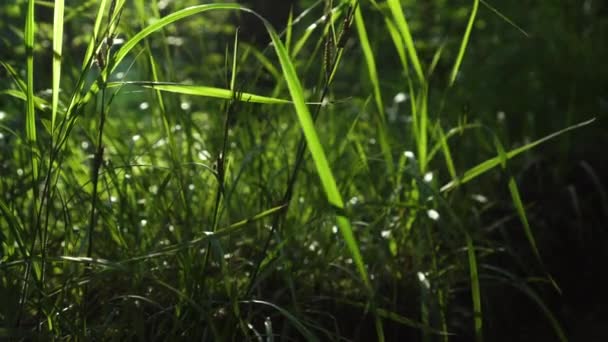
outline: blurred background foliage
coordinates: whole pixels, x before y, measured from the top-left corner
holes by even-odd
[[[429,0],[425,1],[402,0],[422,62],[428,67],[439,50],[440,58],[430,78],[430,112],[443,123],[454,125],[468,120],[482,123],[498,133],[506,147],[510,149],[586,119],[597,117],[593,125],[563,136],[512,162],[548,272],[553,275],[562,290],[562,295],[541,284],[540,295],[562,322],[572,341],[600,340],[608,336],[603,326],[608,322],[608,283],[601,275],[604,261],[608,260],[608,201],[606,197],[608,178],[608,162],[605,151],[608,144],[608,2],[598,0],[524,1],[490,2],[481,6],[464,61],[455,86],[446,91],[448,77],[469,15],[472,1]],[[263,49],[269,40],[263,27],[251,15],[214,11],[170,26],[163,32],[165,40],[150,40],[151,50],[160,61],[164,80],[227,87],[226,51],[230,49],[237,26],[244,42]],[[492,341],[523,340],[546,340],[551,333],[547,322],[530,299],[507,287],[485,288],[488,311],[487,339]],[[494,205],[477,213],[467,207],[461,210],[479,217],[470,220],[485,226],[494,226],[496,236],[504,240],[520,262],[517,266],[498,257],[490,262],[523,275],[528,274],[532,254],[518,224],[513,220],[496,224],[512,213],[508,191],[501,173],[492,173],[463,188],[472,195],[482,189],[484,196],[495,199]],[[70,89],[80,74],[80,65],[92,26],[97,1],[67,1],[65,40],[63,88]],[[378,61],[383,94],[394,96],[407,90],[396,53],[383,25],[383,19],[366,0],[360,4],[370,14],[366,18],[371,42]],[[8,0],[0,3],[0,60],[15,67],[23,76],[25,1]],[[347,56],[332,90],[334,99],[367,98],[371,89],[356,37],[352,37],[347,44]],[[37,1],[36,84],[38,94],[43,97],[51,79],[53,1]],[[309,0],[250,0],[243,2],[272,22],[279,30],[285,27],[292,7],[296,14],[307,8],[316,13],[293,26],[299,36],[323,11],[323,4]],[[486,136],[474,139],[457,140],[453,156],[458,169],[463,170],[496,154]],[[207,128],[212,141],[221,142],[221,132],[213,133],[208,113],[220,106],[209,101],[194,99],[175,120],[176,125],[192,119]],[[265,94],[272,89],[273,79],[252,62],[239,66],[244,90]],[[2,95],[0,99],[1,125],[17,131],[24,129],[23,103]],[[145,129],[145,121],[136,109],[149,94],[135,93],[116,100],[134,111],[124,113],[124,120],[142,120]],[[120,29],[129,36],[149,23],[134,11],[124,12]],[[0,173],[13,172],[10,138],[6,133],[0,141]],[[196,0],[159,0],[156,7],[162,16],[202,1]],[[303,57],[296,61],[300,74],[322,74],[320,63],[307,64]],[[136,63],[128,73],[130,79],[146,80],[151,71]],[[0,68],[1,90],[7,90],[8,73]],[[272,130],[260,122],[250,124],[269,135]],[[315,88],[315,78],[304,78],[305,87]],[[349,170],[336,170],[339,179],[348,179]],[[283,116],[281,121],[295,127],[295,119]],[[305,56],[313,54],[313,44],[301,53]],[[91,137],[86,127],[79,134]],[[355,102],[352,106],[363,106],[363,102]],[[389,128],[398,132],[399,124]],[[499,16],[511,19],[518,27]],[[194,113],[188,119],[184,112]]]

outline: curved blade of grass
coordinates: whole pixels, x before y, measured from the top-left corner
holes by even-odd
[[[519,26],[509,18],[503,14],[498,10],[485,1],[484,0],[480,0],[480,3],[487,7],[490,10],[499,17],[519,31],[526,37],[530,37],[530,36],[524,29]]]
[[[148,254],[137,256],[120,262],[122,263],[127,263],[142,260],[163,256],[170,254],[205,243],[214,238],[218,238],[232,234],[244,228],[246,225],[278,212],[284,209],[286,205],[281,205],[276,207],[266,210],[250,218],[245,219],[232,224],[227,227],[219,229],[214,232],[204,232],[203,236],[184,242],[165,247]]]
[[[332,206],[339,210],[344,210],[344,203],[336,184],[334,177],[319,139],[310,113],[306,105],[303,89],[288,53],[275,30],[267,23],[265,23],[272,40],[283,71],[286,82],[302,129],[323,187],[329,202]],[[350,251],[353,255],[353,259],[362,278],[365,284],[369,286],[369,281],[360,252],[349,221],[346,217],[338,214],[338,222],[348,247]]]
[[[334,177],[319,139],[310,113],[306,104],[303,90],[294,66],[290,58],[287,50],[274,29],[269,23],[261,18],[263,20],[272,41],[283,71],[284,77],[291,95],[294,106],[309,149],[311,154],[329,203],[336,209],[336,214],[337,224],[340,230],[362,280],[370,294],[370,298],[373,298],[373,292],[369,278],[356,240],[349,219],[341,213],[344,209],[344,203],[335,181]],[[376,327],[379,340],[384,341],[384,336],[378,314],[374,312],[376,319]]]
[[[130,39],[118,50],[114,56],[114,64],[112,70],[113,71],[133,48],[142,40],[151,34],[156,32],[168,25],[179,20],[184,19],[193,15],[199,13],[211,10],[229,9],[236,10],[245,8],[238,4],[205,4],[203,5],[199,5],[186,8],[170,14],[162,18],[143,29]]]
[[[405,42],[407,51],[418,79],[422,82],[424,81],[424,76],[420,62],[418,56],[410,31],[409,26],[406,19],[401,7],[401,4],[399,0],[387,0],[387,4],[392,14],[398,29],[401,35]]]
[[[449,86],[452,86],[456,78],[461,64],[469,41],[473,25],[475,20],[479,5],[479,0],[474,0],[473,6],[465,32],[460,47],[457,57],[450,75]]]
[[[27,94],[22,92],[22,91],[14,89],[6,89],[8,90],[0,91],[0,94],[5,94],[12,97],[25,101],[27,101]],[[34,96],[34,100],[35,108],[41,110],[48,107],[48,102],[44,99],[37,96]]]
[[[500,164],[500,157],[498,156],[487,160],[466,171],[462,177],[451,181],[443,186],[440,191],[443,192],[449,191],[460,185],[468,182],[473,179],[490,170]],[[506,158],[510,159],[541,144],[570,131],[586,126],[594,122],[595,118],[573,125],[548,135],[535,141],[510,151],[506,153]]]
[[[437,130],[439,137],[439,143],[444,156],[444,157],[449,174],[452,179],[456,179],[457,175],[452,156],[449,146],[447,142],[447,138],[443,130],[439,124]],[[432,152],[429,156],[429,161],[432,157]]]
[[[228,89],[204,86],[186,85],[174,83],[140,81],[132,81],[130,82],[112,82],[108,84],[108,87],[116,87],[126,85],[138,85],[147,88],[174,93],[197,96],[208,97],[230,100],[233,99],[233,91]],[[287,100],[277,98],[269,97],[243,92],[244,93],[239,93],[240,97],[239,101],[246,102],[268,104],[290,104],[291,102]]]
[[[53,35],[53,62],[52,101],[51,132],[54,132],[56,118],[58,106],[61,72],[62,51],[63,39],[63,28],[64,24],[63,20],[64,14],[64,0],[55,0],[54,12]]]
[[[469,234],[465,234],[467,246],[467,250],[469,266],[471,286],[471,292],[473,304],[474,316],[475,340],[479,342],[483,341],[483,319],[481,301],[481,296],[477,261],[472,240]]]

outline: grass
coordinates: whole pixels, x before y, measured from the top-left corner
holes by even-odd
[[[467,214],[475,204],[468,191],[482,174],[505,172],[510,198],[536,261],[531,261],[547,281],[553,281],[545,270],[510,161],[549,140],[592,123],[587,120],[508,151],[488,126],[473,117],[473,124],[444,118],[447,98],[436,101],[435,94],[458,88],[458,76],[471,36],[480,1],[474,1],[466,29],[455,48],[455,60],[444,60],[443,46],[425,61],[400,2],[327,1],[292,13],[283,34],[254,11],[235,3],[186,6],[187,1],[168,4],[113,0],[78,8],[56,1],[51,26],[35,15],[40,4],[29,0],[24,17],[25,63],[18,56],[1,64],[11,78],[0,93],[8,119],[0,123],[0,132],[10,138],[0,144],[2,159],[10,162],[0,178],[1,289],[0,338],[167,339],[194,336],[207,340],[392,340],[406,336],[426,341],[449,340],[456,334],[484,340],[484,287],[502,281],[522,291],[539,306],[559,340],[567,340],[558,320],[526,281],[507,270],[484,263],[503,251],[499,241]],[[267,47],[243,43],[233,22],[241,15],[256,15],[271,41]],[[407,104],[387,101],[392,95],[383,78],[399,80],[399,90],[408,94]],[[402,70],[387,70],[378,58],[379,50],[392,52]],[[35,29],[52,32],[52,56],[43,53],[44,39]],[[473,318],[461,324],[453,311],[463,306]],[[453,140],[472,140],[473,150],[458,151]],[[50,60],[51,80],[44,73],[37,62]],[[449,73],[432,72],[440,63],[451,65]],[[515,23],[491,6],[495,19]],[[444,77],[446,86],[438,89],[432,77]],[[461,156],[472,154],[484,155],[485,162]],[[50,102],[39,90],[50,88]],[[464,283],[469,295],[457,295]],[[63,35],[76,32],[71,43]],[[91,31],[79,33],[84,22]],[[485,152],[484,145],[494,146],[492,153]],[[17,115],[25,108],[25,121]]]

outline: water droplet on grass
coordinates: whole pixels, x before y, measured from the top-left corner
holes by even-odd
[[[427,216],[432,220],[436,221],[440,218],[440,214],[435,210],[433,209],[429,209],[427,212]]]

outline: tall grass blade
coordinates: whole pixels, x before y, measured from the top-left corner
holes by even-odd
[[[542,260],[539,252],[537,248],[536,242],[527,217],[517,184],[507,165],[508,158],[504,148],[496,136],[494,136],[494,143],[498,153],[498,155],[502,169],[507,173],[509,178],[508,182],[508,186],[511,196],[513,204],[516,209],[519,218],[523,226],[525,234],[537,260],[542,264]]]
[[[136,85],[160,91],[180,94],[215,98],[229,100],[233,99],[233,90],[228,89],[204,86],[186,85],[174,83],[140,81],[131,81],[127,82],[112,82],[108,84],[108,87],[116,87],[126,85]],[[268,97],[244,92],[239,92],[240,96],[240,101],[245,102],[268,104],[290,104],[291,102],[287,100],[272,97]]]
[[[410,31],[409,26],[402,9],[401,4],[399,0],[387,0],[387,4],[392,14],[398,29],[401,35],[405,42],[406,48],[415,72],[417,77],[420,82],[424,82],[424,74],[419,60],[417,51],[414,44]]]
[[[472,239],[468,233],[465,235],[467,246],[467,250],[471,284],[471,292],[473,304],[474,325],[475,331],[475,338],[476,342],[483,342],[483,318],[481,301],[481,297],[479,277],[477,262],[477,260]]]
[[[362,280],[371,296],[373,296],[371,284],[360,252],[359,247],[348,218],[341,213],[344,209],[344,203],[336,184],[335,179],[331,170],[324,151],[319,140],[311,115],[307,107],[302,87],[293,64],[285,47],[281,41],[279,36],[269,23],[265,21],[266,28],[271,37],[277,55],[279,59],[288,88],[291,95],[298,119],[303,132],[329,203],[336,209],[337,223]],[[379,323],[379,317],[376,315],[376,326],[379,340],[384,340],[381,323]]]
[[[115,69],[126,56],[139,42],[148,36],[160,30],[164,27],[179,20],[184,19],[196,14],[211,10],[233,10],[244,9],[240,4],[205,4],[203,5],[198,5],[186,8],[172,13],[162,18],[150,25],[146,27],[136,34],[123,45],[116,53],[114,57],[114,63],[112,71]]]
[[[63,28],[64,24],[63,20],[64,16],[64,0],[56,0],[54,7],[53,39],[53,72],[52,95],[52,103],[51,110],[52,108],[51,125],[51,132],[54,132],[55,125],[58,107],[60,83],[61,77],[62,50],[63,42]]]
[[[386,161],[387,169],[389,174],[394,174],[393,158],[391,152],[386,131],[386,117],[384,108],[384,104],[381,93],[379,77],[378,78],[376,62],[368,36],[360,6],[356,6],[355,11],[355,23],[364,57],[366,62],[368,73],[373,89],[374,98],[379,116],[378,125],[379,135],[379,139],[384,157]]]
[[[26,136],[30,147],[31,155],[32,175],[33,179],[32,190],[35,202],[37,197],[38,163],[38,158],[35,147],[37,142],[36,122],[36,118],[34,90],[34,46],[35,24],[35,0],[28,0],[25,30],[26,61],[27,87],[26,114]]]
[[[89,61],[91,61],[94,53],[95,53],[95,49],[96,43],[98,43],[100,38],[100,34],[101,26],[108,0],[101,0],[99,6],[96,16],[91,39],[89,40],[89,44],[83,60],[82,69],[83,73],[88,66]]]
[[[465,32],[462,40],[458,54],[450,75],[449,86],[452,86],[455,81],[459,71],[470,37],[472,29],[477,13],[479,5],[479,0],[474,0],[472,9]]]
[[[500,157],[498,156],[487,160],[464,172],[463,176],[459,179],[452,180],[441,188],[441,192],[449,191],[460,185],[468,182],[476,178],[482,174],[492,169],[500,164]],[[588,125],[594,122],[595,118],[587,120],[558,131],[518,148],[512,150],[506,153],[506,158],[510,159],[539,145],[565,133]]]

